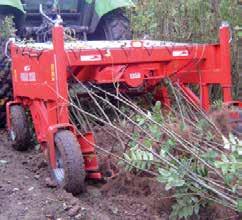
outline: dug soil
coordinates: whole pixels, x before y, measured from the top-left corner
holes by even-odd
[[[154,178],[133,176],[122,171],[120,171],[116,178],[110,180],[105,183],[87,183],[86,192],[76,197],[75,197],[61,189],[52,186],[48,179],[50,175],[48,165],[43,156],[39,148],[35,147],[23,153],[14,151],[9,142],[5,131],[0,131],[0,220],[53,220],[84,219],[88,220],[145,219],[164,220],[168,219],[169,213],[173,202],[168,193],[164,189],[164,187],[156,182]],[[207,210],[201,214],[201,219],[240,219],[236,214],[220,207],[214,206],[211,210]]]

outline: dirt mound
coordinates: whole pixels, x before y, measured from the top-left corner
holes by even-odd
[[[156,178],[146,177],[141,177],[127,173],[121,172],[117,178],[110,181],[102,187],[102,193],[108,197],[112,197],[115,195],[120,195],[125,196],[132,199],[127,201],[127,204],[131,204],[135,201],[139,203],[141,201],[145,203],[145,208],[146,212],[151,213],[155,216],[159,213],[166,215],[171,211],[171,206],[173,202],[171,198],[169,193],[165,190],[163,185],[157,182]]]

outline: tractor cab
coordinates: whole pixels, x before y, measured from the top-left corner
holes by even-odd
[[[63,26],[68,28],[74,35],[77,39],[100,40],[112,40],[131,39],[131,32],[129,22],[122,10],[125,7],[134,7],[132,0],[102,0],[98,1],[82,0],[38,0],[40,1],[32,0],[0,0],[0,16],[6,16],[13,15],[15,24],[18,31],[17,35],[21,38],[28,39],[32,39],[43,42],[44,41],[49,40],[51,30],[51,26],[41,14],[39,10],[41,4],[44,12],[50,18],[55,19],[58,13],[61,15],[63,22]]]
[[[40,4],[41,4],[45,13],[50,17],[54,19],[55,19],[57,14],[60,14],[64,22],[64,26],[68,26],[77,25],[81,24],[81,2],[83,1],[73,0],[67,0],[69,1],[61,0],[42,0],[38,1],[34,0],[23,0],[23,5],[25,12],[26,10],[25,17],[25,26],[28,27],[32,26],[39,27],[43,22],[43,18],[39,11]]]
[[[48,12],[48,11],[52,12],[61,11],[68,12],[72,11],[73,12],[77,12],[80,7],[79,6],[80,2],[77,0],[67,0],[69,1],[61,0],[57,0],[59,1],[53,0],[42,0],[38,1],[32,0],[22,0],[24,8],[26,11],[39,12],[39,4],[42,4],[44,10]]]

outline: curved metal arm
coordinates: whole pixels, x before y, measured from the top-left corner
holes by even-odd
[[[9,38],[5,45],[4,53],[7,58],[11,59],[10,55],[8,53],[8,48],[10,44],[11,43],[15,43],[15,38]]]
[[[62,23],[63,23],[63,21],[60,15],[58,13],[57,17],[58,18],[54,20],[52,19],[46,14],[45,13],[43,10],[43,7],[41,3],[39,6],[39,8],[40,14],[48,21],[52,24],[54,25],[58,25]]]
[[[227,27],[229,28],[230,32],[230,38],[229,43],[232,43],[233,39],[233,36],[231,27],[228,21],[222,21],[220,28]]]

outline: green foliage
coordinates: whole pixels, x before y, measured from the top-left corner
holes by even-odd
[[[209,149],[211,150],[209,150],[205,153],[202,155],[200,156],[208,162],[208,163],[213,164],[215,160],[218,156],[218,153],[216,151]]]
[[[185,196],[178,200],[180,202],[178,202],[172,206],[172,210],[173,209],[171,216],[170,214],[170,219],[175,219],[173,220],[185,218],[186,219],[191,216],[194,214],[192,213],[198,214],[199,212],[200,207],[199,204],[194,206],[192,198],[195,200],[197,200],[197,198],[195,197],[189,197]]]
[[[130,164],[125,164],[126,169],[130,171],[135,167],[136,167],[136,170],[141,169],[139,170],[149,169],[154,161],[154,157],[153,154],[147,151],[142,150],[138,148],[138,145],[134,147],[127,153],[124,153],[124,159],[130,162]]]
[[[198,196],[207,193],[206,191],[201,189],[201,187],[197,186],[196,187],[191,184],[189,185],[184,186],[186,187],[180,187],[176,189],[176,195],[175,193],[176,202],[172,207],[172,212],[169,219],[173,220],[182,219],[182,218],[187,219],[192,216],[196,217],[196,219],[199,219],[199,212],[201,207],[205,207],[207,205],[207,201]],[[192,191],[193,193],[190,192]]]
[[[0,36],[1,40],[5,40],[9,38],[10,37],[14,36],[14,35],[16,31],[16,30],[14,26],[13,17],[7,17],[3,20],[0,20]]]
[[[185,183],[184,176],[180,174],[173,168],[171,168],[168,170],[161,168],[158,169],[160,176],[159,174],[158,178],[157,178],[159,182],[167,184],[165,186],[166,191],[167,190],[169,190],[175,187],[179,187],[184,186]]]
[[[222,154],[221,159],[223,161],[215,161],[215,165],[216,167],[221,169],[223,174],[226,175],[229,173],[233,173],[234,175],[238,172],[239,168],[241,168],[242,163],[240,163],[237,161],[235,156],[233,155],[226,156],[225,154]]]
[[[241,213],[242,211],[242,199],[239,199],[238,202],[238,209]]]
[[[216,100],[213,102],[213,106],[212,107],[216,109],[221,109],[223,106],[223,100],[219,99],[220,100]]]
[[[174,140],[170,139],[168,139],[162,146],[160,150],[160,156],[163,157],[167,157],[170,152],[176,147],[176,142]]]
[[[219,169],[221,169],[224,179],[225,184],[232,187],[233,191],[237,190],[241,180],[238,178],[238,174],[241,172],[242,168],[242,156],[241,158],[242,152],[242,141],[241,141],[236,137],[231,134],[230,133],[228,141],[224,136],[224,138],[225,148],[231,150],[231,154],[227,155],[225,153],[221,155],[221,156],[220,160],[214,160],[214,166]]]
[[[139,38],[144,36],[144,34],[148,34],[153,39],[159,39],[183,41],[190,41],[205,42],[217,40],[217,32],[221,21],[226,20],[233,26],[239,25],[239,11],[236,0],[224,0],[220,1],[206,0],[189,0],[173,1],[165,0],[161,1],[151,0],[136,0],[136,9],[130,13],[132,23],[135,36]]]
[[[161,143],[153,140],[149,137],[136,131],[133,135],[133,139],[129,144],[130,148],[125,152],[124,157],[130,164],[125,166],[129,171],[141,169],[142,170],[147,170],[157,171],[157,181],[164,184],[166,190],[173,190],[176,202],[172,207],[171,219],[186,219],[192,216],[198,216],[201,207],[206,206],[210,200],[210,195],[213,202],[214,195],[209,188],[204,187],[198,182],[191,180],[190,175],[200,178],[207,181],[211,180],[210,174],[220,173],[220,185],[223,181],[224,186],[229,188],[232,192],[237,193],[242,180],[238,175],[242,169],[242,142],[230,133],[228,138],[222,137],[224,144],[224,151],[220,149],[219,151],[214,148],[209,148],[197,156],[187,152],[176,150],[182,146],[176,139],[169,138]],[[161,140],[161,128],[158,124],[162,125],[165,121],[161,113],[161,105],[158,101],[151,112],[147,112],[147,116],[135,116],[136,121],[142,128],[146,128],[155,140]],[[212,125],[204,118],[201,118],[196,125],[201,137],[198,141],[197,148],[201,147],[200,142],[204,139],[214,141],[214,136],[210,130]],[[237,200],[237,209],[241,210],[241,200]],[[148,119],[151,119],[158,123],[150,123]],[[180,132],[187,130],[180,127]],[[227,204],[222,200],[218,200],[221,203]],[[158,155],[153,152],[158,152]],[[154,145],[156,146],[154,150]]]
[[[9,38],[14,36],[16,31],[14,27],[13,17],[5,17],[5,19],[1,20],[0,21],[0,48],[1,46],[0,50],[3,51],[6,42]],[[5,56],[4,53],[0,53],[0,59],[1,59]],[[9,63],[4,67],[8,70],[9,68]],[[2,74],[5,72],[0,73]]]

